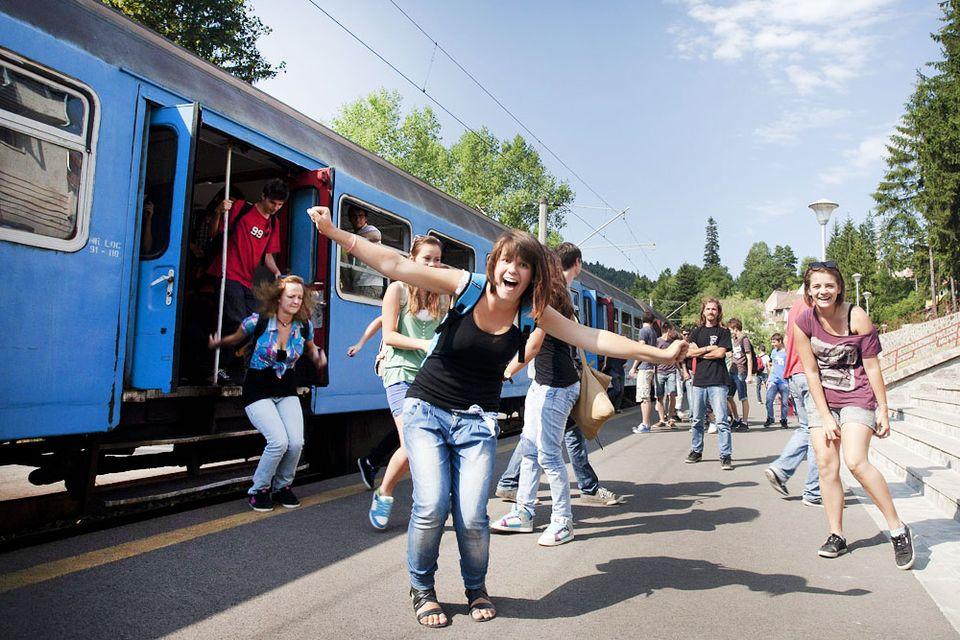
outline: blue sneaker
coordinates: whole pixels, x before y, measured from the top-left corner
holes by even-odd
[[[393,496],[381,496],[379,490],[374,491],[369,516],[370,521],[373,527],[379,530],[383,530],[387,527],[394,500]]]
[[[632,431],[635,434],[649,433],[651,430],[650,426],[641,423],[641,424],[633,428]]]
[[[534,531],[533,522],[533,516],[526,508],[516,505],[512,510],[495,522],[491,523],[490,528],[495,531],[507,533],[519,532],[520,533],[530,533]]]

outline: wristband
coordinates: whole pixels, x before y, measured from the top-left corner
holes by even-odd
[[[353,235],[353,239],[350,245],[346,250],[346,253],[350,254],[355,247],[359,236],[356,234],[351,234]]]

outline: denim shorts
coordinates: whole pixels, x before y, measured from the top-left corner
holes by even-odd
[[[830,408],[830,412],[838,425],[842,426],[853,423],[867,425],[872,431],[877,431],[876,411],[859,407],[847,406],[838,408]],[[812,394],[807,393],[805,397],[805,401],[808,424],[810,429],[823,427],[823,420],[813,400]]]
[[[388,403],[392,416],[398,417],[402,414],[404,402],[410,384],[406,382],[397,382],[385,388],[386,395]]]
[[[661,399],[667,395],[677,395],[676,377],[676,373],[658,373],[656,375],[656,396]]]

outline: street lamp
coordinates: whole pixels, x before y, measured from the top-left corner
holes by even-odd
[[[852,276],[855,282],[856,296],[856,305],[859,306],[860,304],[860,291],[859,287],[862,276],[860,273],[853,273]]]
[[[821,260],[826,261],[826,226],[833,211],[839,206],[837,203],[824,199],[820,199],[808,205],[809,208],[813,210],[817,217],[817,221],[821,226]]]
[[[872,293],[868,291],[863,291],[863,295],[866,301],[866,312],[869,318],[870,314],[870,299],[873,294]]]

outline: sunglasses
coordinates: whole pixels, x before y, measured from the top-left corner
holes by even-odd
[[[838,264],[834,261],[823,261],[821,262],[813,262],[809,264],[808,268],[813,269],[831,269],[838,270]]]

